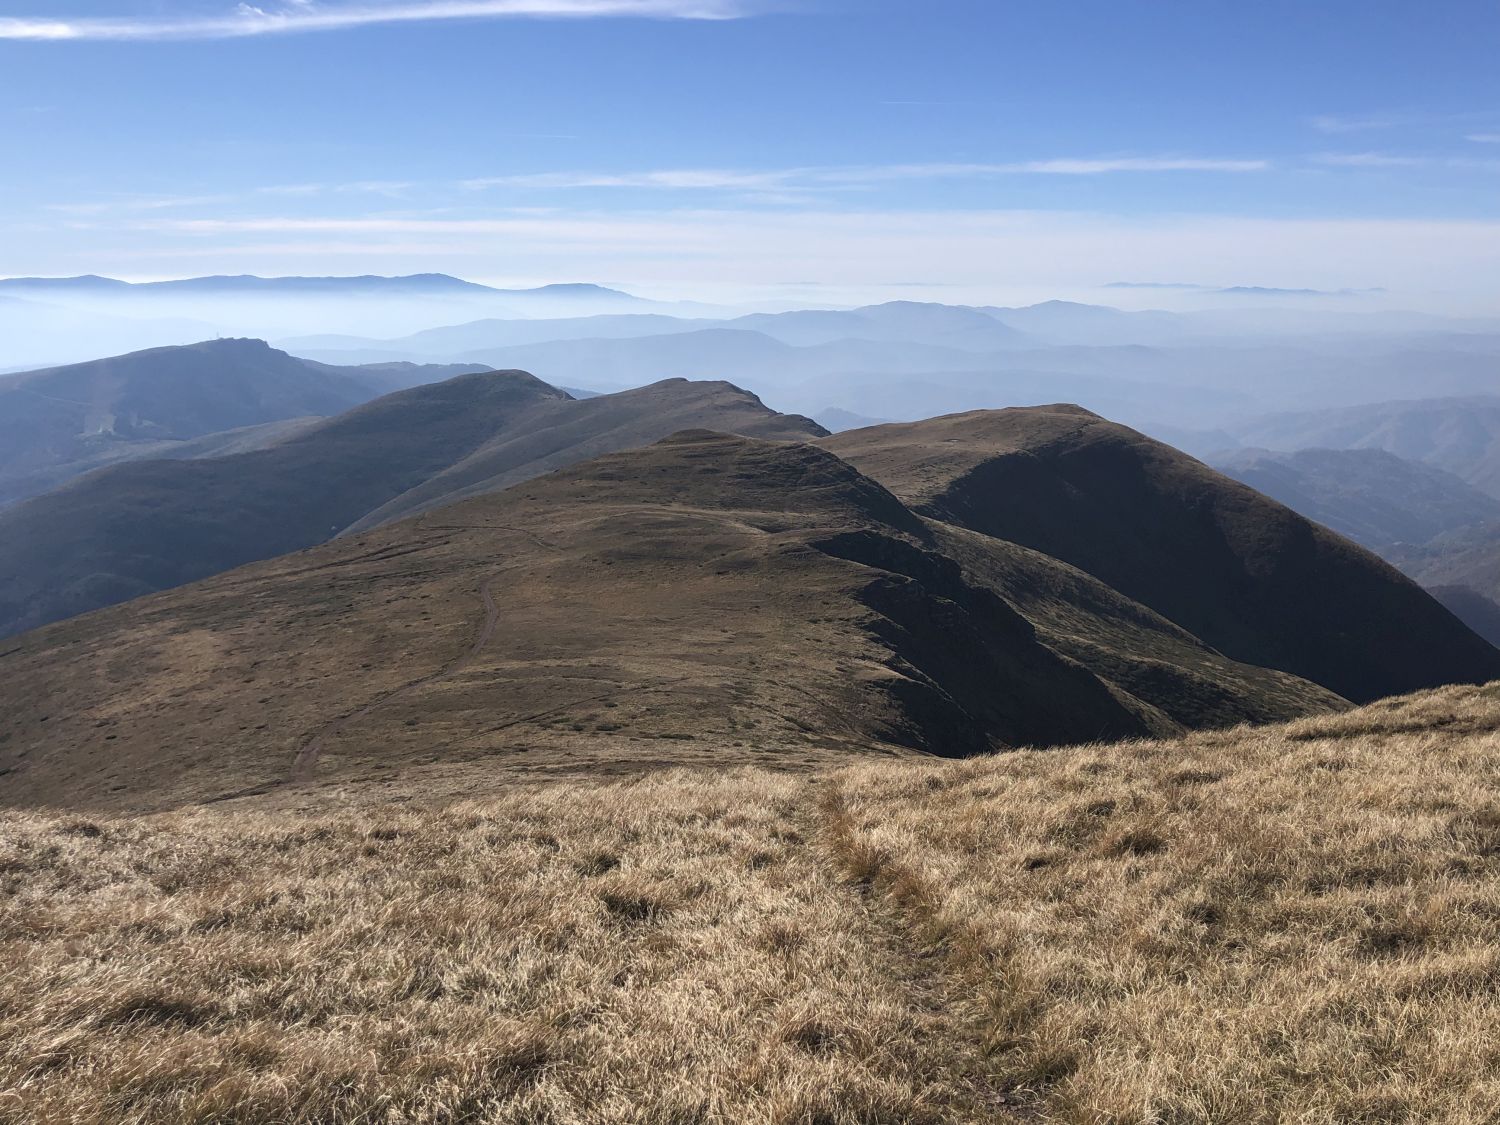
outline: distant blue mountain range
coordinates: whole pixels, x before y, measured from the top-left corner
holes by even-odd
[[[369,275],[349,277],[261,277],[253,275],[217,276],[135,283],[94,275],[63,278],[43,278],[27,277],[0,279],[0,292],[14,292],[88,295],[93,294],[162,293],[218,295],[291,294],[369,295],[374,294],[492,295],[503,297],[547,297],[560,299],[579,298],[593,301],[608,300],[624,304],[649,303],[622,291],[587,283],[549,285],[528,289],[498,289],[439,273],[391,277]]]

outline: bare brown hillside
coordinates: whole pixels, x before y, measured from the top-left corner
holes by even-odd
[[[0,659],[8,690],[1,723],[6,802],[153,808],[307,783],[409,782],[415,771],[470,777],[477,763],[495,771],[497,785],[519,776],[613,772],[671,762],[809,764],[873,747],[955,756],[1008,746],[1066,743],[1181,729],[1171,718],[1046,645],[1029,621],[990,588],[966,580],[923,519],[833,455],[810,445],[765,442],[699,431],[554,474],[530,484],[19,637]],[[1303,684],[1293,714],[1339,707],[1342,701]]]
[[[326,541],[354,525],[371,526],[476,492],[494,490],[603,453],[650,443],[682,429],[703,426],[762,437],[804,439],[825,433],[808,419],[774,413],[752,395],[728,384],[675,380],[582,402],[522,371],[485,371],[388,394],[253,452],[188,461],[147,460],[109,467],[0,513],[0,637]]]
[[[396,785],[424,775],[436,788],[507,785],[522,777],[631,772],[666,763],[813,765],[871,751],[949,755],[1279,719],[1346,708],[1342,698],[1284,673],[1234,663],[1154,613],[1063,562],[915,515],[887,491],[824,450],[695,431],[642,450],[610,455],[490,496],[25,635],[0,652],[0,672],[12,688],[0,713],[0,767],[7,770],[3,801],[147,809],[329,784]]]

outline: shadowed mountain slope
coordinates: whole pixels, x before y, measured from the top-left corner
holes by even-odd
[[[1156,712],[1045,645],[1027,620],[940,552],[930,524],[847,464],[818,447],[691,431],[645,449],[609,455],[493,495],[28,634],[0,655],[7,691],[0,756],[6,802],[154,808],[310,781],[375,782],[421,763],[515,776],[605,772],[671,763],[812,762],[875,749],[961,755],[1010,746],[1121,738],[1170,728]]]
[[[354,370],[309,364],[254,340],[235,339],[148,350],[96,361],[7,376],[0,380],[0,503],[19,499],[113,459],[159,448],[162,443],[311,415],[334,415],[372,398],[378,391]]]
[[[1469,587],[1463,586],[1429,586],[1429,592],[1475,632],[1495,646],[1500,647],[1500,603]]]
[[[1293,716],[1343,709],[1348,703],[1333,692],[1291,674],[1231,660],[1176,624],[1075,567],[1037,551],[936,520],[927,521],[940,551],[960,564],[966,581],[994,591],[1031,622],[1046,645],[1087,667],[1155,712],[1163,723],[1189,729],[1278,721]]]
[[[1381,449],[1308,449],[1292,452],[1247,449],[1208,458],[1213,467],[1317,522],[1380,553],[1394,544],[1424,544],[1439,536],[1478,524],[1500,522],[1500,502],[1444,469],[1404,459]]]
[[[322,417],[309,416],[220,431],[182,440],[109,442],[101,445],[88,456],[8,478],[4,486],[12,502],[39,496],[97,469],[132,461],[153,460],[192,460],[252,452],[272,447],[322,422]]]
[[[781,439],[824,436],[827,432],[807,418],[771,412],[757,397],[727,382],[694,382],[674,378],[633,390],[579,400],[553,401],[530,413],[525,427],[510,427],[458,462],[352,524],[351,530],[362,530],[483,493],[497,491],[538,475],[597,455],[647,444],[675,432],[690,429],[713,429],[750,437]]]
[[[97,468],[140,459],[193,459],[261,449],[290,437],[311,420],[341,412],[385,392],[490,369],[484,364],[379,363],[361,366],[337,366],[295,358],[251,339],[221,339],[190,345],[159,348],[63,367],[23,372],[0,379],[0,506],[41,494]]]
[[[486,372],[392,394],[298,433],[268,449],[236,456],[189,461],[141,461],[110,467],[0,513],[0,636],[322,542],[395,501],[395,511],[417,510],[450,494],[512,483],[602,452],[654,441],[688,424],[740,428],[768,437],[817,436],[824,431],[806,419],[779,415],[729,385],[674,383],[580,402],[523,372]]]
[[[1340,450],[1315,449],[1286,453],[1250,449],[1212,458],[1224,473],[1287,505],[1294,510],[1366,546],[1422,584],[1472,630],[1494,643],[1498,635],[1492,598],[1500,597],[1500,501],[1437,466],[1404,460],[1379,448]]]
[[[821,443],[888,487],[923,514],[1038,550],[1072,564],[1152,609],[1235,660],[1291,672],[1358,701],[1446,683],[1483,681],[1500,676],[1500,655],[1408,579],[1377,557],[1180,452],[1073,405],[965,413],[912,424],[883,426],[836,435]]]

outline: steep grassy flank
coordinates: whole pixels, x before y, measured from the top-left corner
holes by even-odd
[[[954,414],[917,423],[885,425],[835,435],[821,442],[926,515],[1043,552],[1085,571],[1238,661],[1288,671],[1358,702],[1452,682],[1478,682],[1500,677],[1500,651],[1483,641],[1411,581],[1374,555],[1182,453],[1074,405]]]
[[[668,763],[806,765],[880,750],[960,755],[996,748],[1123,737],[1178,729],[1171,720],[1049,648],[1026,619],[937,550],[929,526],[868,478],[818,447],[698,432],[561,471],[522,486],[20,637],[0,653],[0,674],[10,690],[0,704],[0,802],[150,809],[286,785],[403,782],[416,769],[432,771],[434,785],[506,785],[521,775],[614,773]],[[1341,705],[1314,688],[1298,713]]]
[[[808,418],[771,411],[754,395],[726,382],[671,379],[634,389],[580,400],[570,399],[551,403],[529,416],[524,426],[507,427],[467,457],[355,522],[349,531],[361,531],[478,495],[498,491],[534,477],[603,454],[646,445],[683,430],[705,429],[774,440],[798,440],[824,436],[826,431]]]
[[[16,502],[98,466],[171,441],[299,417],[331,415],[352,408],[379,393],[357,369],[310,365],[255,340],[227,339],[186,346],[158,348],[127,355],[0,378],[0,504]]]
[[[186,462],[145,462],[117,465],[0,514],[0,637],[325,541],[355,525],[364,528],[467,496],[507,486],[605,452],[650,443],[685,427],[705,426],[771,438],[812,438],[825,432],[807,419],[773,412],[752,395],[726,384],[674,381],[581,402],[521,371],[486,371],[396,392],[301,431],[258,452]]]
[[[322,542],[367,512],[433,475],[489,439],[499,427],[520,423],[531,408],[566,395],[522,372],[485,372],[388,395],[315,426],[272,448],[233,456],[185,461],[142,461],[113,466],[0,513],[0,635],[12,633]]]
[[[1453,689],[1291,725],[947,763],[867,765],[820,775],[670,771],[628,784],[528,784],[492,800],[444,805],[416,775],[393,805],[357,787],[300,807],[240,805],[122,820],[66,813],[0,813],[0,1122],[33,1125],[445,1122],[744,1122],[750,1125],[892,1125],[908,1122],[1175,1123],[1409,1121],[1481,1125],[1499,1102],[1500,972],[1500,687]]]
[[[1348,701],[1310,682],[1284,672],[1231,660],[1177,625],[1079,569],[1039,552],[935,520],[928,523],[939,550],[960,563],[965,580],[994,591],[1028,620],[1048,647],[1079,663],[1184,729],[1235,725],[1242,722],[1264,723],[1349,707]]]

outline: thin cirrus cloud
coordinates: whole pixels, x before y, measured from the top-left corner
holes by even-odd
[[[112,19],[88,17],[0,17],[0,39],[36,41],[139,41],[227,39],[350,29],[370,25],[468,19],[539,18],[575,19],[594,18],[642,18],[704,20],[736,19],[750,14],[745,0],[413,0],[391,3],[318,4],[307,0],[296,0],[273,11],[242,2],[233,12],[219,16]]]
[[[502,187],[560,189],[615,188],[677,190],[722,190],[773,191],[866,185],[907,180],[971,178],[1011,175],[1096,175],[1137,172],[1197,172],[1242,173],[1269,170],[1270,161],[1185,157],[1128,157],[1100,159],[1057,159],[1004,163],[945,163],[836,168],[799,168],[763,171],[720,169],[677,169],[623,173],[556,172],[481,178],[464,181],[462,186],[471,190]]]
[[[1313,117],[1309,122],[1314,129],[1320,132],[1334,134],[1385,130],[1416,123],[1422,120],[1421,116],[1410,114],[1388,113],[1359,116],[1339,114],[1326,114]]]
[[[1313,157],[1313,162],[1324,166],[1360,169],[1408,169],[1431,168],[1478,171],[1482,172],[1500,169],[1500,161],[1462,156],[1399,155],[1376,152],[1326,153]]]
[[[1313,158],[1316,163],[1336,167],[1373,168],[1422,167],[1430,162],[1427,157],[1395,155],[1375,152],[1364,152],[1360,153],[1329,153],[1321,154]]]
[[[1417,129],[1446,131],[1456,128],[1482,129],[1486,131],[1468,134],[1465,139],[1471,142],[1486,143],[1500,143],[1500,134],[1488,130],[1498,115],[1492,110],[1442,113],[1406,112],[1373,113],[1364,115],[1326,114],[1310,118],[1307,123],[1318,132],[1334,135]]]

